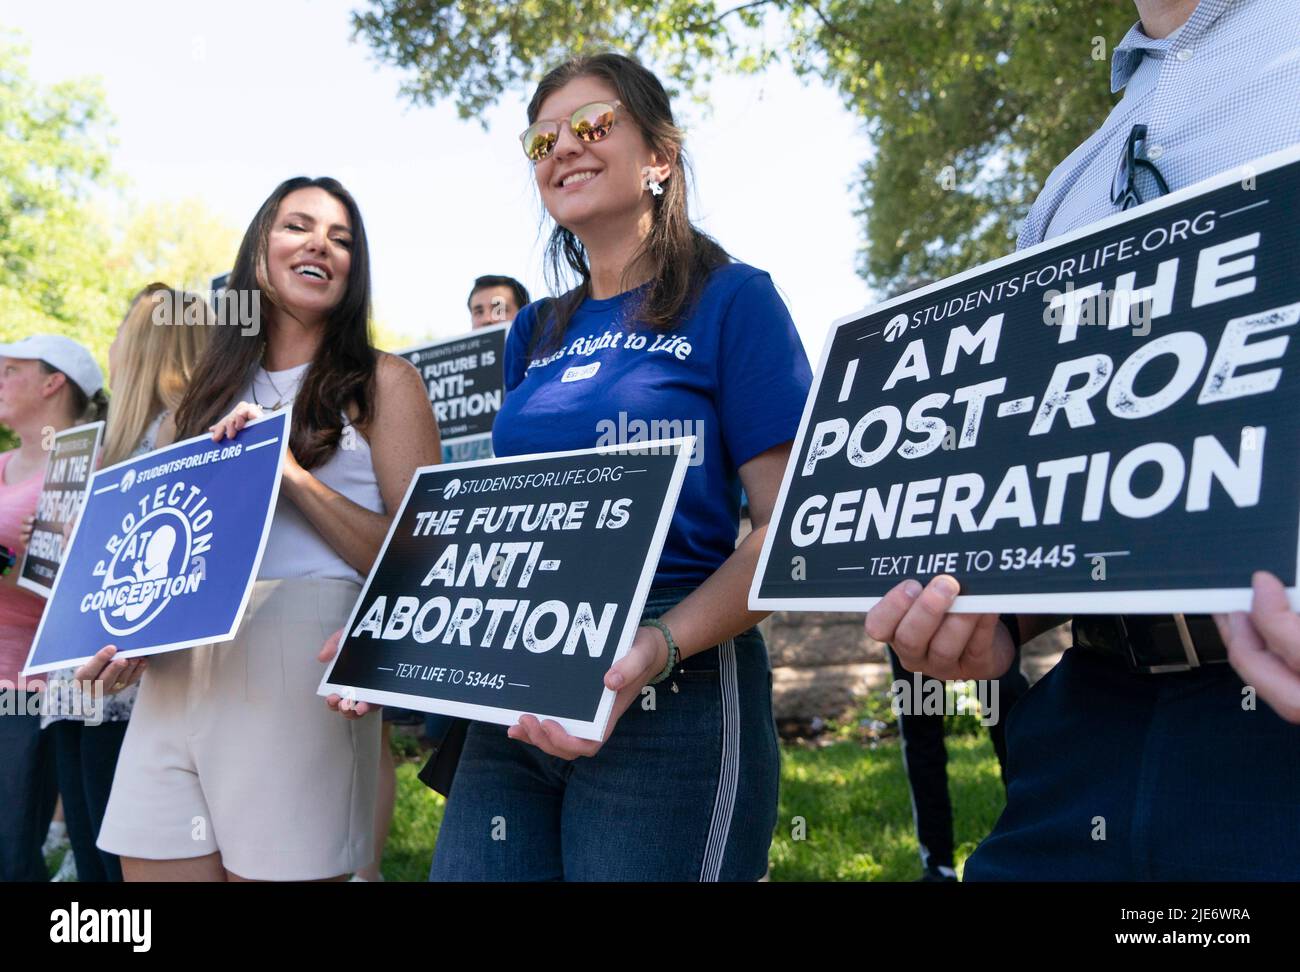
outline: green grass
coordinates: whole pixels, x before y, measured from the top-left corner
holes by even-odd
[[[883,694],[875,693],[847,720],[827,726],[818,744],[783,743],[778,821],[770,852],[772,881],[910,881],[920,876],[919,855],[893,715]],[[992,828],[1004,802],[997,761],[987,734],[974,717],[950,715],[946,721],[949,787],[954,810],[956,860],[959,874],[967,857]],[[416,778],[425,757],[412,735],[395,731],[392,746],[398,765],[398,789],[395,810],[382,868],[386,881],[426,881],[445,801]],[[61,854],[47,860],[51,875],[57,870]]]
[[[909,796],[896,737],[878,703],[872,702],[846,724],[831,726],[823,738],[833,740],[823,746],[783,743],[781,787],[777,824],[770,853],[772,881],[911,881],[920,875],[918,848],[913,829]],[[949,788],[954,808],[956,857],[959,873],[967,856],[991,829],[1002,807],[1003,795],[996,758],[985,731],[969,732],[974,719],[960,719],[947,734]],[[382,868],[386,881],[426,881],[445,801],[416,778],[424,758],[410,737],[394,734],[394,754],[399,761],[397,801]],[[47,862],[52,876],[62,855],[54,854]],[[861,724],[874,715],[880,720],[864,732]]]
[[[828,735],[836,740],[820,747],[784,743],[778,823],[770,850],[772,881],[910,881],[920,876],[919,854],[913,828],[908,790],[896,738],[864,738],[850,726],[835,726]],[[1004,804],[996,758],[986,732],[958,732],[947,735],[949,786],[954,808],[955,843],[958,869],[992,827]],[[425,881],[445,801],[416,779],[420,761],[399,762],[397,804],[382,869],[388,881]],[[793,839],[798,817],[803,818],[803,839]]]
[[[385,850],[381,869],[386,881],[423,881],[427,880],[437,834],[442,818],[446,799],[428,788],[415,776],[423,764],[422,759],[399,762],[397,768],[397,794],[392,824]]]
[[[911,881],[920,876],[919,852],[913,828],[910,800],[897,741],[883,741],[874,750],[855,741],[838,741],[820,749],[784,746],[778,821],[770,853],[772,881]],[[960,735],[947,738],[949,787],[954,809],[954,836],[958,869],[992,827],[1004,803],[996,758],[987,736]],[[802,835],[796,833],[797,818],[803,818]]]

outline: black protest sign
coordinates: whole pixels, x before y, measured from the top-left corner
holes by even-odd
[[[905,578],[950,573],[963,585],[957,611],[1203,612],[1248,608],[1252,571],[1271,570],[1295,593],[1300,532],[1300,368],[1293,343],[1300,318],[1300,150],[1290,150],[837,322],[823,355],[751,591],[752,608],[865,610]]]
[[[422,468],[417,472],[347,625],[339,653],[322,681],[320,695],[336,692],[367,701],[512,725],[523,712],[557,720],[570,734],[589,739],[602,738],[615,695],[603,687],[604,674],[631,645],[692,450],[692,437],[652,443]]]
[[[504,392],[503,364],[506,335],[510,327],[508,323],[484,328],[403,351],[398,353],[417,368],[425,384],[439,428],[443,446],[489,439],[496,415],[500,409]]]
[[[34,526],[17,581],[19,585],[46,597],[50,595],[62,560],[65,544],[65,527],[74,522],[83,507],[90,480],[94,472],[104,426],[102,421],[67,429],[54,435],[41,492],[38,501]]]

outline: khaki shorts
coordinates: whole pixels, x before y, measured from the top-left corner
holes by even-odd
[[[235,641],[151,656],[122,748],[98,846],[121,856],[158,860],[200,857],[220,851],[225,868],[243,878],[266,880],[322,879],[352,872],[373,860],[373,829],[381,724],[378,716],[351,721],[329,710],[316,691],[325,668],[316,657],[327,636],[345,624],[360,587],[350,581],[314,578],[257,581]]]

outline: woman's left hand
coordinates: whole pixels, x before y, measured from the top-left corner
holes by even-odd
[[[517,724],[510,727],[507,734],[512,739],[532,744],[550,755],[565,759],[595,756],[613,731],[618,719],[640,695],[644,687],[663,670],[668,658],[668,647],[662,633],[652,627],[640,627],[627,654],[611,667],[604,679],[605,686],[617,693],[603,739],[599,741],[585,740],[571,735],[558,723],[552,720],[542,721],[532,715],[523,715]]]
[[[1230,664],[1246,684],[1253,687],[1278,715],[1288,722],[1300,724],[1300,615],[1291,609],[1284,584],[1271,573],[1260,571],[1252,575],[1253,598],[1251,611],[1213,615],[1221,636],[1227,646]]]
[[[209,429],[214,441],[218,442],[225,438],[234,439],[237,435],[248,423],[265,417],[263,409],[255,403],[240,402],[234,409]],[[305,476],[309,475],[298,462],[290,449],[286,449],[285,459],[282,474],[284,483],[293,488],[300,484]]]

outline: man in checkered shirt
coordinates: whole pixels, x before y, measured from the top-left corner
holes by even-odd
[[[1008,723],[1008,804],[993,832],[966,863],[967,880],[1300,880],[1300,617],[1290,609],[1282,583],[1270,574],[1255,574],[1253,611],[1226,616],[1080,616],[1073,619],[1074,644],[1058,666],[1019,702]],[[1238,169],[1248,184],[1249,160],[1300,143],[1300,1],[1291,0],[1135,0],[1140,20],[1112,53],[1111,88],[1126,92],[1104,124],[1051,174],[1021,229],[1020,248],[1036,244],[1222,172]],[[867,633],[892,644],[907,668],[938,677],[998,677],[1009,665],[1014,647],[1069,618],[948,614],[958,582],[939,576],[923,589],[916,580],[902,583],[868,613]],[[1242,704],[1249,684],[1263,701],[1253,709]],[[1139,164],[1120,165],[1132,152]]]

